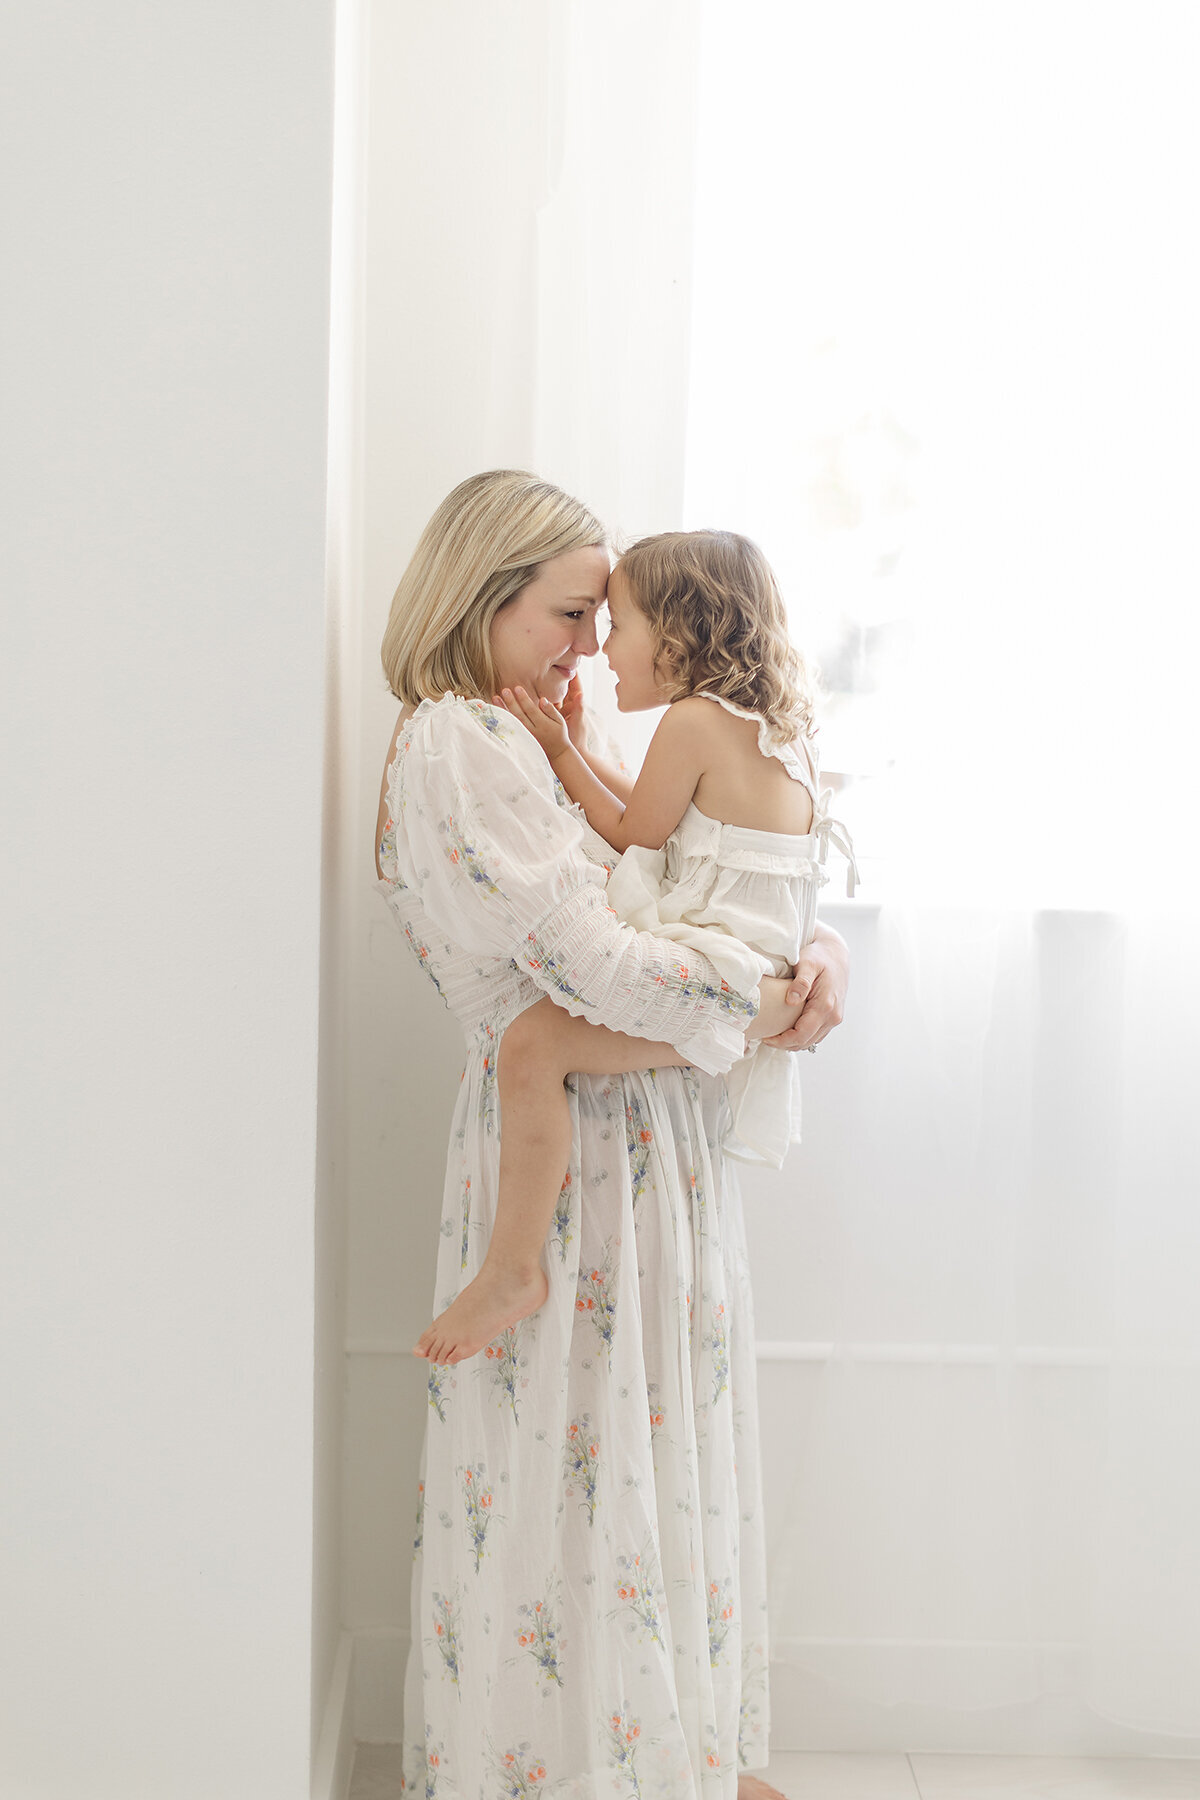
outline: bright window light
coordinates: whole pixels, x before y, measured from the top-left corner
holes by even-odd
[[[797,640],[816,662],[828,699],[819,747],[862,855],[866,899],[896,893],[1082,907],[1117,905],[1168,880],[1166,845],[1187,832],[1197,635],[1198,372],[1200,107],[1195,104],[1200,9],[1190,5],[788,5],[748,1],[706,9],[700,101],[686,524],[739,528],[762,543],[788,596]]]

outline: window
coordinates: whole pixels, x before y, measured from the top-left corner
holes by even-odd
[[[1071,905],[1110,904],[1160,876],[1126,828],[1132,818],[1178,834],[1183,796],[1179,750],[1196,664],[1195,554],[1184,530],[1196,507],[1199,379],[1192,334],[1200,306],[1190,221],[1197,215],[1200,119],[1189,92],[1198,33],[1192,8],[1174,4],[1135,14],[1062,4],[1011,9],[776,6],[754,0],[739,9],[707,7],[701,76],[685,525],[734,526],[762,543],[788,596],[798,642],[815,658],[827,695],[822,766],[845,777],[838,805],[861,849],[866,898],[916,890]]]

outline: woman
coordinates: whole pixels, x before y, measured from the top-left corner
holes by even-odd
[[[610,566],[601,527],[580,503],[528,474],[500,470],[463,482],[434,514],[399,585],[385,634],[382,662],[403,704],[381,789],[376,875],[415,952],[467,1032],[468,1058],[452,1128],[434,1298],[440,1310],[478,1273],[488,1244],[498,1165],[497,1063],[506,1024],[543,995],[628,1037],[626,1074],[572,1078],[573,1147],[545,1256],[550,1295],[540,1309],[461,1366],[431,1365],[413,1577],[412,1644],[405,1685],[404,1790],[475,1800],[543,1792],[567,1800],[623,1793],[659,1800],[753,1800],[775,1792],[746,1773],[768,1762],[767,1633],[752,1312],[740,1203],[720,1146],[729,1115],[721,1073],[741,1056],[747,1029],[792,1049],[817,1042],[840,1021],[847,971],[843,940],[822,929],[793,983],[764,981],[757,996],[733,993],[698,954],[622,926],[604,902],[613,853],[568,803],[533,738],[489,698],[506,685],[562,702],[579,657],[592,654]],[[668,1045],[692,1066],[655,1067]],[[787,992],[808,993],[800,1019]]]

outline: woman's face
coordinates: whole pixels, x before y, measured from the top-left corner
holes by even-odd
[[[570,550],[542,564],[535,578],[498,612],[491,626],[490,645],[499,688],[519,687],[561,705],[579,658],[597,653],[596,613],[605,602],[610,563],[607,550],[598,546]]]

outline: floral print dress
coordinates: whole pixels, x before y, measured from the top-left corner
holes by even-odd
[[[695,1067],[569,1080],[574,1143],[542,1261],[550,1282],[547,1304],[467,1361],[429,1368],[429,1409],[414,1506],[412,1637],[404,1691],[403,1792],[446,1800],[557,1799],[734,1800],[738,1774],[768,1763],[767,1613],[752,1307],[740,1198],[721,1144],[730,1122],[723,1072],[741,1057],[753,997],[732,987],[700,952],[622,925],[605,898],[615,854],[569,803],[532,736],[503,710],[451,695],[422,703],[400,733],[390,769],[380,885],[415,954],[464,1028],[468,1052],[450,1135],[432,1308],[442,1311],[482,1267],[494,1215],[499,1157],[498,1051],[506,1024],[544,994],[595,1023],[676,1045]]]

